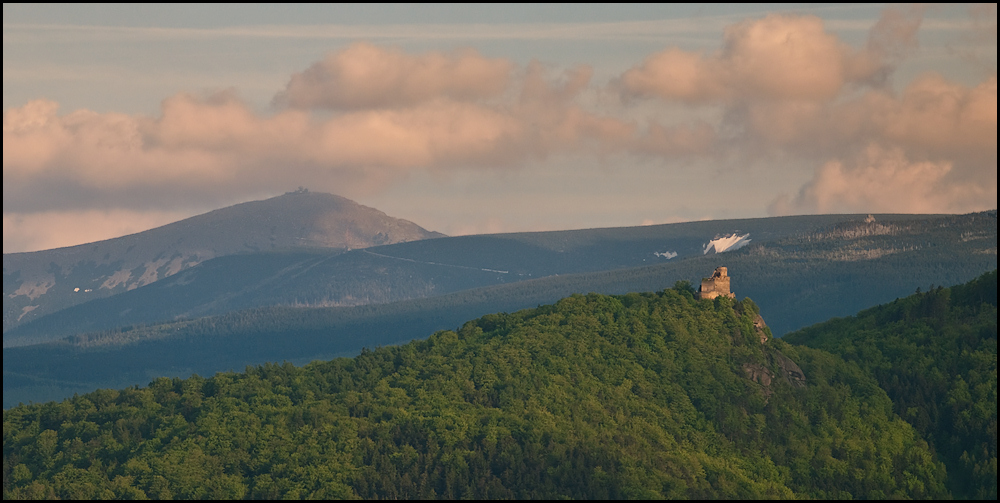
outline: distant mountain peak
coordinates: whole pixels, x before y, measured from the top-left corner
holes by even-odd
[[[272,198],[233,205],[139,233],[86,244],[52,250],[3,255],[4,331],[16,325],[76,304],[139,287],[173,275],[211,258],[240,253],[301,248],[356,249],[444,236],[427,230],[410,221],[391,217],[382,212],[340,196],[301,189]]]

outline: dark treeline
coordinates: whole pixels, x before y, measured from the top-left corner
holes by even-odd
[[[207,378],[157,379],[146,388],[103,390],[56,403],[20,406],[4,413],[3,498],[662,498],[940,498],[949,496],[946,471],[917,430],[893,412],[893,402],[864,368],[824,351],[774,340],[760,323],[757,306],[752,301],[697,301],[688,285],[654,294],[572,296],[552,305],[510,314],[488,315],[420,342],[362,352],[361,356],[305,365],[266,365]]]

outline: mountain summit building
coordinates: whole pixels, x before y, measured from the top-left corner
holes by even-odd
[[[735,294],[730,291],[730,279],[728,276],[726,267],[717,267],[712,276],[708,278],[703,278],[698,293],[699,299],[712,299],[722,296],[731,298],[735,298]]]

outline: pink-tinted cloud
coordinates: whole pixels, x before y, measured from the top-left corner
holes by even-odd
[[[872,121],[888,141],[904,146],[909,150],[945,155],[960,155],[972,153],[997,155],[997,80],[995,75],[971,88],[949,81],[937,74],[927,74],[912,83],[898,100],[892,100],[883,95],[869,101],[874,108]]]
[[[775,215],[821,213],[853,213],[876,212],[911,213],[961,213],[996,208],[997,193],[995,179],[993,185],[950,179],[954,165],[946,161],[930,161],[912,162],[901,149],[885,150],[876,146],[872,146],[850,162],[836,160],[825,163],[794,198],[782,197],[775,201],[768,210]]]
[[[872,29],[866,47],[855,51],[824,30],[820,19],[809,17],[769,16],[761,20],[745,21],[727,29],[723,49],[711,56],[671,49],[655,54],[622,76],[621,86],[629,96],[644,96],[696,104],[720,104],[726,109],[720,129],[733,132],[730,143],[720,142],[715,145],[755,157],[793,154],[807,164],[822,166],[794,198],[782,195],[769,209],[775,214],[869,211],[928,212],[972,211],[996,206],[997,92],[995,74],[972,88],[930,73],[919,77],[898,94],[882,83],[890,79],[894,66],[918,48],[917,36],[923,17],[923,8],[890,7]]]
[[[4,119],[4,183],[15,183],[38,176],[52,176],[89,186],[120,188],[156,184],[165,188],[230,183],[261,187],[288,176],[313,180],[344,178],[345,183],[371,169],[389,171],[441,167],[463,163],[491,164],[517,153],[504,148],[510,142],[524,141],[523,124],[510,114],[476,104],[439,100],[413,108],[354,112],[321,120],[299,111],[286,111],[267,117],[255,115],[245,103],[229,96],[200,99],[184,94],[165,100],[159,118],[79,111],[60,116],[53,102],[32,102],[20,108],[8,110]]]
[[[3,253],[30,251],[56,248],[112,238],[143,231],[192,216],[188,213],[178,212],[116,210],[107,211],[96,210],[85,211],[58,211],[23,214],[3,214]]]
[[[642,64],[627,71],[621,78],[622,89],[629,96],[652,97],[696,103],[766,100],[827,100],[835,97],[847,84],[871,78],[880,68],[869,53],[855,50],[824,29],[822,20],[813,16],[770,15],[762,19],[745,21],[726,28],[723,49],[714,54],[694,53],[672,48],[649,56]]]
[[[834,158],[829,162],[818,161],[822,166],[794,199],[783,196],[769,209],[776,214],[854,211],[901,212],[966,212],[996,207],[997,119],[997,84],[994,76],[971,88],[948,80],[939,75],[929,74],[916,79],[898,97],[886,90],[873,90],[854,100],[836,104],[801,108],[772,106],[762,106],[756,109],[750,122],[753,134],[761,143],[797,152],[807,160],[809,152]]]
[[[701,155],[711,152],[716,145],[717,137],[715,129],[705,122],[679,126],[664,126],[654,122],[649,125],[645,133],[637,139],[632,148],[632,152],[661,157],[675,157]]]
[[[56,102],[36,101],[5,111],[3,130],[3,171],[5,194],[26,187],[54,181],[109,194],[145,187],[167,193],[216,187],[231,194],[256,193],[291,183],[356,195],[378,189],[412,171],[514,167],[555,154],[604,154],[632,151],[653,155],[696,153],[708,148],[713,132],[703,124],[693,127],[649,127],[645,133],[634,122],[585,110],[576,100],[589,86],[592,72],[586,65],[557,74],[537,63],[529,64],[505,92],[507,98],[490,100],[454,99],[448,76],[478,75],[476,68],[490,62],[471,54],[449,59],[435,53],[413,56],[363,45],[355,46],[332,59],[337,61],[359,50],[373,51],[420,72],[442,72],[440,85],[418,81],[417,90],[383,89],[379,93],[399,93],[402,101],[380,101],[381,106],[323,114],[291,107],[266,116],[256,113],[231,90],[204,97],[181,93],[164,100],[158,117],[101,114],[83,110],[60,115]],[[468,59],[473,70],[461,69]]]
[[[444,97],[461,100],[495,97],[507,90],[514,64],[508,60],[499,58],[488,59],[471,49],[460,50],[449,54],[435,52],[413,55],[394,49],[374,46],[366,43],[356,43],[343,50],[332,54],[302,72],[293,75],[285,90],[276,97],[276,103],[303,109],[321,108],[347,110],[406,106]]]
[[[923,74],[898,93],[889,85],[894,67],[919,48],[917,35],[924,16],[924,7],[889,7],[870,31],[866,47],[855,50],[824,29],[821,19],[813,17],[772,15],[735,24],[727,29],[722,49],[712,54],[694,53],[672,48],[654,54],[624,74],[618,83],[626,98],[646,97],[687,104],[695,109],[716,105],[724,110],[717,130],[726,131],[726,141],[713,140],[717,152],[726,151],[746,157],[767,158],[792,155],[807,165],[821,166],[796,197],[781,196],[769,209],[778,214],[854,211],[944,212],[987,208],[996,206],[997,87],[995,74],[972,88],[935,74]]]
[[[735,118],[736,124],[754,143],[774,148],[795,151],[801,154],[840,155],[848,151],[864,148],[874,140],[887,146],[898,146],[915,155],[930,156],[951,156],[957,159],[995,155],[997,123],[996,78],[991,77],[972,87],[949,81],[937,74],[924,74],[911,83],[899,94],[887,89],[870,90],[857,96],[832,103],[802,102],[798,101],[753,103],[742,106]]]
[[[181,93],[165,99],[156,117],[77,110],[61,114],[55,102],[39,100],[3,112],[3,167],[6,250],[8,215],[37,211],[55,212],[55,191],[81,201],[58,203],[60,211],[115,207],[94,202],[136,194],[163,193],[158,210],[173,207],[163,201],[192,194],[223,194],[228,202],[303,185],[355,197],[378,190],[417,171],[515,169],[554,156],[635,156],[663,160],[664,169],[684,169],[676,158],[745,159],[750,162],[782,157],[817,171],[796,195],[783,197],[770,207],[773,212],[890,211],[967,211],[996,200],[996,74],[971,87],[930,73],[894,89],[893,69],[916,50],[923,9],[890,7],[873,27],[864,47],[850,47],[811,16],[774,15],[736,23],[727,29],[718,52],[692,52],[670,47],[649,56],[609,84],[593,81],[593,71],[587,64],[558,71],[535,61],[522,67],[506,59],[485,57],[472,50],[414,53],[359,42],[290,77],[286,88],[275,97],[273,113],[261,114],[230,90],[205,97]],[[128,212],[154,207],[135,195]],[[22,234],[31,226],[11,221],[10,228]],[[993,6],[992,38],[997,39]]]

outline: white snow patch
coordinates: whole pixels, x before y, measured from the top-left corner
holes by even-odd
[[[654,256],[664,258],[668,260],[675,258],[679,255],[677,252],[669,251],[663,253],[659,252],[654,252]]]
[[[708,254],[710,250],[719,253],[735,250],[747,245],[751,241],[750,234],[740,235],[737,233],[734,234],[717,238],[711,241],[704,246],[703,254]]]

